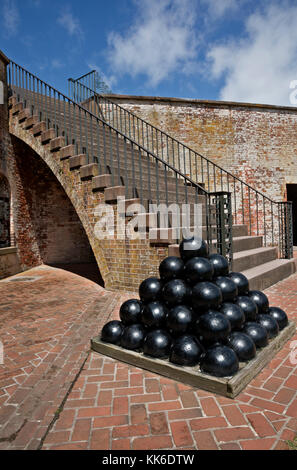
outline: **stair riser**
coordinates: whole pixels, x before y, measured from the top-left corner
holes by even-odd
[[[277,257],[277,249],[272,249],[274,250],[264,251],[264,252],[252,255],[247,255],[246,257],[238,259],[234,259],[233,262],[233,270],[236,272],[241,272],[248,269],[255,267],[273,260],[278,258]]]
[[[296,271],[296,267],[294,261],[293,261],[282,266],[281,265],[276,268],[272,270],[268,273],[260,274],[249,280],[250,290],[263,290],[295,273]]]
[[[260,237],[252,237],[241,240],[238,240],[234,239],[233,242],[233,251],[234,253],[243,251],[262,247],[262,243],[263,237],[258,236]]]

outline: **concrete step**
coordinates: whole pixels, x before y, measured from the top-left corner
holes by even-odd
[[[233,270],[237,272],[241,272],[243,271],[277,259],[278,251],[277,247],[262,247],[260,248],[252,249],[234,253],[233,260]]]
[[[255,247],[252,245],[256,245],[256,248],[259,248],[259,245],[262,246],[262,238],[264,237],[258,236],[245,236],[241,237],[233,237],[233,252],[235,257],[235,253],[250,250],[251,250]],[[169,252],[170,252],[169,256],[179,256],[178,244],[170,244],[169,247]],[[215,253],[217,252],[216,247],[216,242],[214,239],[211,249],[211,253]]]
[[[263,237],[261,236],[244,236],[240,237],[233,237],[233,253],[240,252],[248,250],[250,250],[262,247],[263,243]]]
[[[24,108],[19,112],[17,116],[19,123],[23,123],[28,118],[31,116],[31,112],[30,108]]]
[[[296,260],[292,259],[291,260],[283,259],[277,259],[272,261],[268,262],[256,267],[243,271],[243,274],[248,278],[251,290],[255,289],[258,290],[263,290],[280,281],[291,275],[296,272]]]

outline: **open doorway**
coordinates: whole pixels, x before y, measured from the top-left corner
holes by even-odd
[[[293,220],[293,245],[297,247],[297,184],[288,184],[286,185],[287,191],[287,199],[288,201],[292,201],[293,205],[292,204]]]

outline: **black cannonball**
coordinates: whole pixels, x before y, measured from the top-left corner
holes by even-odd
[[[167,315],[168,311],[165,305],[159,301],[155,301],[149,303],[144,306],[141,318],[143,324],[150,328],[159,328],[165,325]]]
[[[239,332],[232,332],[228,337],[226,342],[227,346],[234,350],[239,360],[239,361],[243,362],[248,361],[252,359],[256,356],[256,347],[253,341],[250,336],[245,333]]]
[[[170,281],[165,284],[162,290],[162,298],[168,306],[173,306],[184,303],[187,299],[189,295],[189,291],[187,285],[183,280],[179,279],[175,279]]]
[[[195,325],[195,332],[198,337],[202,337],[205,342],[211,344],[223,340],[227,338],[231,331],[231,326],[229,321],[226,316],[219,312],[214,310],[209,310],[198,318]]]
[[[161,292],[162,288],[162,284],[158,278],[153,277],[145,279],[140,285],[139,288],[139,295],[141,300],[145,302],[151,302],[159,299]]]
[[[102,341],[114,344],[119,344],[121,339],[122,334],[124,330],[124,326],[122,322],[117,320],[113,320],[105,324],[101,332],[101,339]]]
[[[233,302],[238,295],[238,290],[237,286],[230,278],[223,276],[218,276],[214,281],[217,286],[221,289],[223,298],[223,302]]]
[[[143,306],[142,302],[136,299],[130,299],[123,303],[120,308],[120,318],[124,325],[129,325],[139,323],[141,322],[141,316],[143,308]]]
[[[196,284],[198,282],[211,280],[213,276],[213,267],[207,258],[199,257],[194,257],[186,262],[185,267],[185,271],[184,275],[187,282],[192,285]]]
[[[145,327],[141,324],[135,324],[125,327],[125,328],[121,337],[121,341],[120,343],[122,347],[126,349],[140,351],[142,348],[144,339],[146,335],[146,331]]]
[[[157,330],[153,330],[148,333],[145,338],[143,346],[143,350],[144,354],[157,358],[168,358],[170,353],[171,346],[172,340],[170,335],[164,330],[159,329]]]
[[[195,336],[191,335],[182,335],[174,341],[171,349],[170,356],[170,362],[180,365],[185,366],[194,366],[198,364],[202,353],[204,352],[204,349]]]
[[[216,345],[207,349],[206,353],[202,357],[200,363],[200,367],[201,371],[207,374],[218,377],[225,377],[234,375],[238,371],[239,367],[239,362],[236,353],[232,349],[227,346],[223,345]]]
[[[255,303],[250,297],[246,296],[239,296],[236,300],[236,304],[243,310],[245,317],[246,321],[254,321],[257,319],[258,309],[257,305]]]
[[[245,322],[245,316],[243,311],[239,305],[233,303],[227,302],[226,302],[221,305],[219,311],[227,317],[230,322],[232,331],[233,330],[241,330]]]
[[[288,324],[288,318],[286,314],[281,308],[277,307],[270,307],[268,311],[268,314],[274,318],[277,321],[279,328],[280,331],[285,328]]]
[[[208,249],[207,245],[203,239],[198,237],[190,237],[192,238],[187,238],[182,240],[179,246],[180,255],[184,262],[194,257],[203,257],[207,258],[208,256]]]
[[[187,332],[191,326],[193,322],[194,315],[191,309],[184,305],[178,305],[169,310],[167,317],[166,322],[167,329],[174,334],[183,334]]]
[[[192,303],[194,310],[198,313],[205,311],[209,309],[217,309],[221,305],[223,300],[222,295],[220,288],[213,283],[209,282],[200,282],[195,285],[192,289]]]
[[[279,327],[276,319],[269,315],[265,314],[259,314],[257,318],[257,322],[266,329],[268,336],[269,339],[276,337],[279,333]]]
[[[262,292],[257,290],[253,290],[249,292],[249,296],[256,304],[258,308],[258,313],[268,313],[269,306],[269,302],[267,296]]]
[[[238,291],[238,295],[248,295],[249,289],[249,284],[248,280],[244,274],[236,272],[231,272],[228,277],[237,285]]]
[[[173,279],[178,279],[183,278],[184,272],[184,263],[182,259],[178,257],[172,256],[165,258],[160,264],[159,268],[160,278],[166,282]]]
[[[223,276],[227,276],[229,272],[229,267],[227,259],[223,256],[219,254],[212,254],[209,256],[209,260],[212,265],[214,269],[214,277]]]
[[[265,347],[268,343],[268,335],[266,329],[258,323],[254,322],[248,322],[244,325],[243,332],[250,336],[256,346],[256,348],[260,348]]]

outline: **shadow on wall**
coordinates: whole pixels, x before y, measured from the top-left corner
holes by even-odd
[[[104,287],[104,283],[87,236],[80,220],[71,202],[60,183],[46,164],[32,149],[22,142],[15,138],[14,144],[18,173],[21,185],[22,200],[26,206],[19,224],[26,224],[37,247],[39,260],[45,264],[64,269],[94,281]]]

